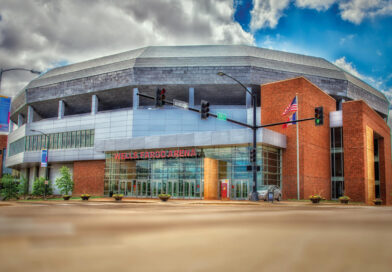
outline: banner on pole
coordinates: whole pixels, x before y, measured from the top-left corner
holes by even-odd
[[[0,132],[8,132],[9,130],[10,108],[11,102],[11,98],[3,96],[0,96]]]
[[[47,167],[48,157],[48,150],[46,149],[42,149],[41,154],[41,167]]]

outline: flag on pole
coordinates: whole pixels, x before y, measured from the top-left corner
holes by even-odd
[[[282,116],[284,116],[291,112],[296,112],[298,108],[296,98],[295,96],[294,99],[292,101],[286,108],[282,114]]]
[[[296,113],[294,113],[294,114],[290,116],[287,120],[287,122],[291,121],[295,121],[297,120],[296,115]],[[294,125],[297,123],[295,122],[291,123],[283,124],[283,126],[281,127],[286,128],[290,125]]]

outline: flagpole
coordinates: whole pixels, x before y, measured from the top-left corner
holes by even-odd
[[[299,122],[296,122],[296,138],[297,156],[297,199],[300,200],[300,193],[299,170],[299,127]],[[299,120],[299,109],[298,92],[296,95],[297,110],[296,113],[297,114],[296,119],[297,120]]]

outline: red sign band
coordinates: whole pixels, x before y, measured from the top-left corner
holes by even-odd
[[[196,157],[197,155],[196,150],[194,149],[182,149],[178,150],[171,150],[149,151],[134,152],[122,153],[115,153],[113,157],[117,160],[124,160],[128,159],[132,160],[139,159],[161,159],[168,158],[189,157]]]

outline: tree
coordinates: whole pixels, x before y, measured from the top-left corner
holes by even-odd
[[[40,177],[35,179],[33,185],[33,189],[32,194],[36,196],[43,196],[45,192],[45,179],[44,177]],[[51,182],[50,179],[46,189],[46,195],[51,195],[52,193]]]
[[[19,184],[11,175],[7,174],[1,178],[2,188],[0,193],[3,200],[6,200],[14,198],[18,198],[19,186]]]
[[[60,168],[61,177],[57,178],[55,182],[60,191],[63,195],[68,195],[68,194],[70,191],[72,195],[72,193],[74,187],[74,183],[71,177],[70,169],[68,167],[64,166]]]

